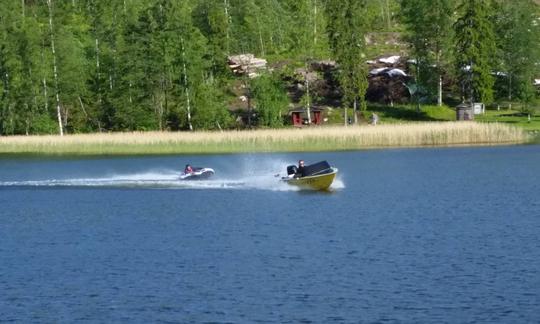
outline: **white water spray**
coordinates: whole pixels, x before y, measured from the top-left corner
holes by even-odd
[[[293,161],[273,158],[261,160],[260,157],[247,157],[235,167],[223,168],[228,170],[222,170],[216,169],[216,173],[212,178],[205,180],[194,180],[188,181],[179,179],[179,171],[170,169],[156,169],[138,173],[114,174],[93,177],[79,178],[33,180],[11,181],[0,181],[0,186],[37,187],[91,187],[96,188],[103,187],[161,189],[227,189],[283,191],[299,191],[298,187],[288,185],[279,179],[286,174],[286,166],[294,163]],[[343,181],[338,177],[330,189],[341,189],[345,187]]]

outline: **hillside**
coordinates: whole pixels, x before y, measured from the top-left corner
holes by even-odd
[[[507,98],[523,102],[524,110],[532,110],[536,99],[529,82],[538,60],[538,31],[525,31],[540,28],[527,18],[532,9],[529,1],[504,2],[503,12],[489,13],[499,23],[491,28],[496,38],[488,43],[479,35],[489,50],[455,49],[456,41],[452,36],[453,23],[459,18],[460,12],[413,1],[381,0],[362,2],[351,0],[272,0],[229,1],[215,0],[159,1],[155,0],[108,1],[102,0],[78,1],[0,1],[0,135],[85,133],[100,132],[164,130],[218,130],[248,127],[282,127],[290,109],[312,106],[334,112],[324,116],[329,122],[342,122],[341,117],[356,103],[365,108],[365,98],[369,105],[389,105],[420,103],[435,103],[441,98],[450,105],[463,98],[470,76],[456,67],[457,59],[464,70],[469,59],[463,53],[481,53],[485,62],[494,57],[499,61],[475,65],[474,77],[489,79],[471,83],[476,93],[488,94],[486,102]],[[249,54],[253,69],[239,70],[241,63],[226,59],[239,54]],[[416,64],[407,54],[422,43],[427,47],[415,50],[415,56],[423,55]],[[481,21],[483,8],[477,7],[475,20]],[[442,23],[430,18],[435,13],[446,18]],[[489,74],[499,72],[494,83]],[[438,88],[438,78],[442,79],[442,93]],[[446,32],[433,33],[444,26]],[[404,4],[419,6],[407,9]]]

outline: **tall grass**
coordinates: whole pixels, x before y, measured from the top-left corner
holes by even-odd
[[[519,143],[524,143],[530,140],[530,136],[520,129],[507,125],[492,123],[456,122],[437,122],[429,123],[366,126],[332,127],[315,127],[300,129],[280,129],[248,131],[204,132],[145,132],[88,134],[57,136],[20,136],[0,137],[0,153],[76,154],[169,154],[257,152],[316,151],[345,150],[388,147],[446,146],[455,145],[489,145]]]

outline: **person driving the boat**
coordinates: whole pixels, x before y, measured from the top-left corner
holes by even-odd
[[[190,164],[187,164],[185,167],[184,174],[189,174],[193,172],[193,169]]]
[[[299,164],[296,172],[294,176],[296,178],[303,177],[305,172],[305,165],[304,160],[299,160],[298,164]]]

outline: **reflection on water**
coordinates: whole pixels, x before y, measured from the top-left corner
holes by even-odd
[[[0,160],[0,320],[8,322],[92,322],[267,323],[450,322],[513,323],[536,322],[540,311],[540,250],[539,183],[535,175],[540,173],[540,150],[538,146],[397,150],[323,153],[139,157],[78,159],[13,157]],[[306,192],[282,183],[273,175],[285,172],[285,167],[301,158],[312,163],[326,158],[341,171],[330,193]],[[181,182],[176,176],[186,163],[215,168],[216,176],[207,181]]]

